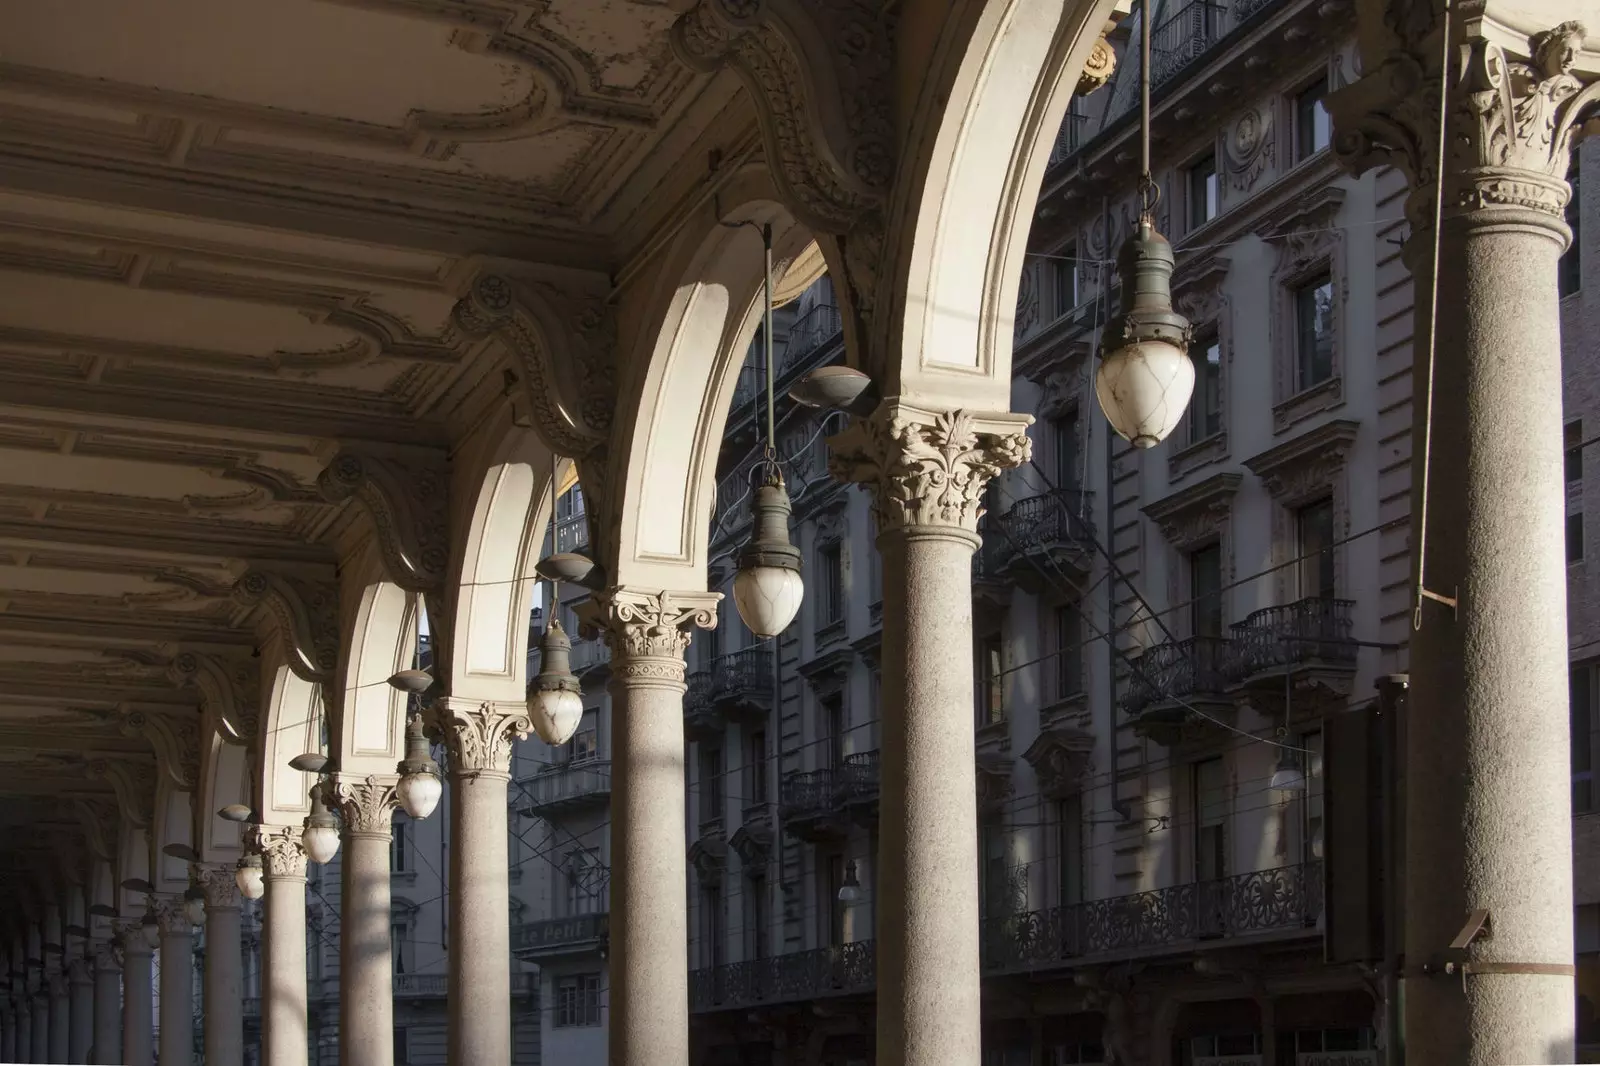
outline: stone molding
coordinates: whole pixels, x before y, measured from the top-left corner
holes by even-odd
[[[210,654],[185,651],[174,657],[168,666],[168,677],[174,684],[199,690],[206,707],[229,728],[219,731],[225,740],[236,743],[253,743],[259,728],[259,706],[260,674],[256,661],[248,656],[224,657]]]
[[[258,826],[253,833],[252,845],[261,853],[264,877],[269,880],[284,879],[307,879],[308,861],[302,841],[302,829],[290,826]]]
[[[585,637],[602,632],[613,655],[612,675],[630,687],[655,683],[684,688],[685,668],[684,656],[694,628],[713,629],[717,624],[717,608],[722,593],[651,591],[618,586],[596,594],[577,606]]]
[[[99,972],[120,971],[122,967],[122,960],[116,938],[93,945],[93,962],[95,970]],[[116,922],[112,927],[116,929]]]
[[[1574,131],[1600,94],[1600,82],[1585,85],[1573,68],[1586,31],[1580,23],[1569,21],[1527,37],[1526,58],[1509,54],[1478,27],[1470,28],[1460,69],[1454,72],[1442,215],[1447,219],[1462,218],[1493,208],[1517,208],[1545,218],[1552,228],[1566,232],[1562,217],[1571,192],[1565,180]],[[1432,5],[1411,1],[1394,5],[1390,22],[1401,47],[1378,63],[1367,63],[1370,72],[1326,101],[1336,127],[1335,150],[1341,162],[1356,174],[1386,163],[1404,171],[1412,190],[1404,208],[1414,232],[1431,230],[1435,151],[1438,143],[1438,48],[1427,39],[1434,31]]]
[[[1244,461],[1244,466],[1259,477],[1275,503],[1272,526],[1273,540],[1277,554],[1298,555],[1295,515],[1298,508],[1324,497],[1332,500],[1335,539],[1341,539],[1349,533],[1349,509],[1346,472],[1347,458],[1360,426],[1356,421],[1340,420],[1328,422]],[[1279,602],[1288,602],[1297,592],[1298,567],[1282,567],[1274,576]],[[1343,547],[1332,549],[1336,588],[1344,587],[1345,575]]]
[[[702,886],[710,887],[720,885],[727,867],[727,854],[729,846],[720,829],[713,832],[702,833],[688,849],[687,858]]]
[[[509,774],[512,748],[515,741],[525,739],[533,729],[525,704],[472,701],[447,697],[435,701],[435,726],[444,737],[449,753],[449,772],[452,777],[490,772]]]
[[[1344,234],[1335,224],[1346,197],[1343,188],[1326,185],[1288,203],[1281,209],[1263,218],[1256,229],[1277,248],[1269,315],[1269,346],[1274,355],[1274,431],[1280,433],[1314,414],[1342,405],[1347,330],[1344,322],[1348,301],[1348,283]],[[1302,389],[1299,383],[1298,287],[1327,272],[1333,292],[1331,374],[1326,380]]]
[[[1032,446],[1025,429],[1033,420],[1031,415],[930,410],[890,401],[868,418],[856,419],[841,433],[828,439],[831,473],[842,481],[865,485],[872,491],[880,535],[892,531],[961,530],[975,537],[986,486],[1000,472],[1028,462]]]
[[[1013,794],[1012,761],[1009,755],[999,754],[979,754],[975,762],[976,806],[980,814],[991,814],[1001,812]]]
[[[232,864],[216,863],[209,863],[196,866],[199,885],[205,891],[205,903],[208,914],[213,909],[240,909],[241,899],[236,883],[235,868]]]
[[[317,478],[322,498],[336,504],[355,498],[371,519],[389,577],[409,592],[431,592],[444,586],[449,566],[449,462],[443,452],[417,452],[400,455],[379,455],[371,451],[343,448]]]
[[[145,739],[153,748],[161,776],[165,777],[180,791],[193,791],[198,784],[200,768],[200,740],[198,723],[188,716],[181,719],[134,705],[125,705],[118,708],[121,719],[119,730],[125,737]]]
[[[1088,783],[1093,763],[1094,738],[1092,733],[1068,726],[1043,729],[1021,757],[1033,768],[1040,793],[1049,799],[1062,799],[1081,793]]]
[[[1144,507],[1142,512],[1158,525],[1165,539],[1176,548],[1187,550],[1221,537],[1231,516],[1232,500],[1243,478],[1235,472],[1220,473]]]
[[[123,816],[136,828],[147,829],[152,824],[156,784],[156,773],[153,765],[128,759],[96,758],[85,764],[85,774],[91,780],[105,781],[111,785]]]
[[[74,806],[89,851],[97,860],[112,862],[116,856],[118,840],[118,812],[116,806],[107,801],[79,797],[74,799]]]
[[[244,607],[265,609],[275,623],[280,637],[288,649],[287,665],[302,680],[326,684],[335,681],[339,650],[338,589],[332,573],[321,580],[283,573],[258,565],[250,568],[235,583],[232,594],[234,601]]]
[[[386,839],[391,838],[393,813],[399,807],[396,792],[398,775],[369,775],[363,778],[340,774],[335,776],[333,790],[346,834],[380,836]]]
[[[1225,287],[1231,264],[1228,257],[1205,255],[1184,262],[1175,273],[1173,287],[1173,306],[1192,323],[1197,340],[1191,343],[1190,352],[1194,356],[1200,348],[1199,341],[1214,333],[1219,349],[1219,401],[1220,431],[1207,437],[1191,441],[1189,415],[1185,416],[1168,451],[1168,481],[1172,484],[1197,469],[1226,459],[1230,453],[1228,427],[1230,413],[1228,401],[1234,346],[1231,306]]]

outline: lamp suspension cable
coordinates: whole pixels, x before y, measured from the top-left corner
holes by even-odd
[[[551,512],[551,554],[559,553],[558,534],[559,464],[560,457],[552,452],[552,474],[550,486]],[[559,600],[559,577],[551,570],[550,577],[550,599],[546,621],[546,629],[548,630]]]
[[[774,373],[773,344],[773,303],[772,280],[773,269],[772,228],[771,223],[765,223],[761,228],[764,252],[764,317],[763,322],[766,400],[766,461],[775,466],[777,460],[775,428]]]
[[[1141,170],[1139,189],[1142,217],[1153,222],[1155,210],[1160,200],[1160,190],[1152,178],[1151,157],[1151,59],[1152,19],[1151,0],[1141,0],[1140,59],[1140,148]]]

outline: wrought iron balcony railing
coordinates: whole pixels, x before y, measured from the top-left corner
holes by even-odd
[[[784,377],[800,369],[808,357],[822,349],[842,332],[842,319],[837,307],[826,304],[817,304],[790,326],[785,345],[777,367],[779,377]]]
[[[1052,148],[1047,167],[1053,167],[1074,153],[1086,139],[1085,132],[1088,127],[1086,115],[1069,111],[1065,116]]]
[[[560,520],[556,525],[556,552],[575,552],[586,548],[589,540],[586,514],[581,512]]]
[[[1151,81],[1153,87],[1158,87],[1175,76],[1211,48],[1224,35],[1227,19],[1227,9],[1225,5],[1207,0],[1192,0],[1188,4],[1178,7],[1172,15],[1153,27],[1151,35]]]
[[[780,810],[783,817],[788,819],[811,816],[831,811],[835,803],[836,788],[834,771],[830,768],[811,771],[792,773],[783,777],[780,784]]]
[[[1065,547],[1089,547],[1094,534],[1092,519],[1092,492],[1074,489],[1061,490],[1019,500],[997,521],[1004,531],[997,530],[995,539],[1007,549],[1008,553],[1042,551]]]
[[[844,804],[874,802],[878,797],[880,785],[880,751],[873,750],[845,755],[836,783],[838,798]]]
[[[516,957],[529,961],[553,956],[578,954],[599,950],[607,941],[609,933],[609,916],[607,912],[594,913],[527,923],[512,929],[511,948]]]
[[[699,1013],[870,992],[875,988],[875,942],[868,940],[696,970],[690,973],[690,1010]]]
[[[448,979],[446,974],[394,974],[392,980],[393,995],[398,998],[411,998],[446,997],[448,987]]]
[[[719,656],[709,663],[709,696],[713,703],[726,711],[736,711],[740,709],[770,709],[774,682],[772,649],[765,646],[754,646]]]
[[[1353,642],[1353,601],[1318,597],[1310,597],[1289,604],[1258,610],[1232,627],[1231,653],[1226,670],[1230,681],[1239,682],[1258,674],[1313,663],[1349,667],[1355,664],[1357,647]]]
[[[526,809],[530,814],[539,815],[606,802],[610,796],[611,766],[609,760],[585,759],[564,763],[549,767],[532,776],[520,779],[518,783],[528,796]]]
[[[984,921],[981,942],[984,970],[994,972],[1035,970],[1089,957],[1165,947],[1179,947],[1192,942],[1316,928],[1323,911],[1322,863],[1312,862],[1037,911]]]
[[[1128,714],[1137,715],[1148,707],[1174,698],[1184,699],[1221,693],[1227,682],[1226,670],[1230,661],[1230,643],[1226,638],[1194,637],[1185,640],[1152,646],[1137,659],[1124,705]]]

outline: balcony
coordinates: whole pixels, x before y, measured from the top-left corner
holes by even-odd
[[[763,718],[771,711],[774,687],[774,662],[772,649],[767,646],[754,646],[714,658],[709,667],[710,679],[708,697],[717,712],[730,719]]]
[[[704,740],[717,736],[723,731],[724,721],[712,702],[713,676],[709,669],[701,669],[687,675],[683,707],[686,737],[691,740]]]
[[[448,990],[448,979],[446,974],[411,974],[397,973],[391,978],[394,998],[445,998]]]
[[[1011,555],[1011,546],[997,526],[998,519],[985,514],[980,520],[978,531],[982,542],[974,553],[972,565],[972,582],[974,598],[981,604],[996,609],[1002,609],[1009,605],[1014,584],[1007,574],[1007,563]]]
[[[1004,552],[1002,572],[1021,587],[1037,594],[1047,582],[1044,576],[1063,569],[1070,573],[1086,577],[1093,554],[1092,493],[1074,488],[1057,491],[1019,500],[996,522],[995,550]]]
[[[873,992],[875,988],[875,941],[867,940],[843,945],[786,954],[692,971],[690,975],[690,1011],[696,1013],[746,1008]]]
[[[609,760],[587,759],[555,765],[517,782],[528,800],[523,812],[531,816],[542,817],[593,807],[603,807],[609,802],[611,767]]]
[[[981,938],[982,964],[985,972],[1027,972],[1070,963],[1099,962],[1188,948],[1204,943],[1240,939],[1285,939],[1314,932],[1322,915],[1323,872],[1319,861],[1026,913],[983,921]]]
[[[536,962],[564,956],[579,956],[604,951],[608,940],[609,930],[608,913],[603,912],[527,923],[512,930],[511,946],[513,955],[522,961]]]
[[[1226,670],[1228,681],[1249,693],[1254,701],[1285,696],[1298,690],[1314,698],[1325,694],[1339,699],[1348,695],[1355,670],[1357,646],[1353,638],[1353,600],[1310,597],[1285,605],[1260,609],[1232,627],[1232,652]]]
[[[810,357],[823,351],[834,340],[842,336],[842,319],[838,307],[826,304],[817,304],[790,326],[782,354],[777,363],[777,371],[781,380],[811,368]]]
[[[581,512],[561,519],[556,524],[555,552],[580,552],[587,548],[589,539],[586,513]]]
[[[1151,34],[1151,80],[1153,88],[1157,88],[1177,75],[1219,41],[1224,34],[1227,21],[1227,10],[1224,4],[1195,0],[1175,10],[1172,15],[1153,27]]]
[[[1235,712],[1232,699],[1225,694],[1228,687],[1227,668],[1231,660],[1231,641],[1213,637],[1193,637],[1185,640],[1152,646],[1137,659],[1123,707],[1139,734],[1169,745],[1182,742],[1190,731],[1205,728],[1204,719],[1198,718],[1185,705],[1195,705],[1215,716],[1231,718]]]
[[[879,752],[874,750],[846,755],[838,767],[790,774],[783,778],[780,788],[780,813],[786,829],[800,838],[815,841],[836,839],[845,834],[851,825],[876,816],[879,793]]]
[[[1064,117],[1062,126],[1057,135],[1046,168],[1052,168],[1076,152],[1086,139],[1086,132],[1088,128],[1087,118],[1085,114],[1070,111]]]

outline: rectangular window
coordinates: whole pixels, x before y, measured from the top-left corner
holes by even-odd
[[[1304,160],[1328,147],[1331,141],[1331,121],[1324,104],[1324,98],[1327,93],[1327,81],[1324,77],[1299,93],[1295,99],[1297,161]]]
[[[1196,378],[1193,402],[1189,414],[1189,439],[1192,444],[1211,438],[1221,432],[1221,399],[1220,344],[1215,334],[1200,340],[1189,349],[1195,364]]]
[[[1299,746],[1306,750],[1298,754],[1306,784],[1303,800],[1304,809],[1301,814],[1303,834],[1300,850],[1300,861],[1304,863],[1322,858],[1324,823],[1323,759],[1323,735],[1319,729],[1300,734]]]
[[[722,894],[719,886],[713,884],[701,886],[701,935],[703,958],[703,965],[712,968],[721,966],[725,961],[725,933]]]
[[[1081,460],[1079,446],[1079,421],[1076,410],[1051,420],[1052,439],[1054,454],[1054,469],[1051,473],[1057,487],[1064,491],[1077,491],[1081,482]]]
[[[1566,557],[1569,564],[1581,561],[1584,556],[1584,514],[1580,511],[1566,516]]]
[[[1580,229],[1581,211],[1578,152],[1574,151],[1567,177],[1572,192],[1563,215],[1572,235],[1571,243],[1558,261],[1558,295],[1563,297],[1579,291],[1581,284],[1581,250]]]
[[[747,742],[746,764],[747,768],[747,794],[746,803],[751,804],[762,804],[768,801],[768,789],[766,743],[766,734],[764,730],[758,730],[751,733]]]
[[[1581,420],[1575,420],[1564,425],[1564,465],[1565,479],[1568,484],[1581,483],[1583,476],[1583,429]]]
[[[393,969],[395,973],[402,974],[407,972],[407,953],[406,949],[408,936],[407,924],[403,921],[391,921],[391,948]]]
[[[746,877],[744,890],[746,903],[744,910],[746,921],[745,955],[747,959],[754,960],[765,959],[768,954],[767,932],[768,914],[765,879],[758,877]]]
[[[1195,230],[1218,215],[1219,201],[1219,182],[1215,156],[1208,154],[1191,165],[1187,172],[1188,206],[1188,230]]]
[[[1299,597],[1331,599],[1335,597],[1334,534],[1333,503],[1330,497],[1299,508],[1296,514],[1298,554]]]
[[[723,752],[720,743],[701,741],[699,756],[699,792],[700,802],[699,817],[702,825],[722,820],[724,814],[723,791]]]
[[[1226,876],[1225,836],[1226,794],[1222,759],[1218,756],[1192,763],[1191,774],[1192,789],[1191,806],[1195,814],[1194,845],[1194,879],[1199,882],[1216,880]]]
[[[845,906],[838,898],[845,881],[845,859],[842,854],[834,853],[822,857],[824,862],[824,876],[822,888],[826,895],[818,912],[826,916],[824,931],[826,945],[835,946],[844,944]]]
[[[820,725],[824,733],[824,753],[829,761],[828,765],[837,771],[843,768],[846,725],[842,696],[834,695],[823,699],[820,708]]]
[[[597,913],[602,909],[602,900],[599,886],[602,873],[598,852],[593,849],[581,849],[569,853],[566,864],[567,896],[567,915],[573,916]]]
[[[592,760],[598,757],[597,729],[591,728],[581,730],[573,735],[572,739],[569,743],[569,752],[568,761],[572,763],[580,763]]]
[[[1189,553],[1191,615],[1191,636],[1207,638],[1220,638],[1223,633],[1221,544],[1212,544]]]
[[[1054,610],[1054,630],[1056,658],[1055,681],[1057,699],[1064,699],[1082,692],[1082,645],[1080,625],[1081,620],[1076,604],[1063,604]]]
[[[1333,374],[1334,292],[1330,274],[1323,274],[1297,287],[1294,294],[1296,329],[1297,389],[1302,392],[1330,379]]]
[[[833,541],[821,546],[818,551],[820,625],[827,625],[843,619],[845,609],[842,582],[842,551],[840,542]]]
[[[1596,792],[1594,782],[1595,742],[1600,733],[1597,727],[1594,676],[1594,668],[1590,665],[1572,667],[1569,673],[1569,709],[1572,812],[1576,815],[1596,812]]]
[[[409,856],[409,827],[402,812],[395,812],[391,828],[391,871],[396,874],[410,871]]]
[[[1083,900],[1083,886],[1084,864],[1083,817],[1081,795],[1074,794],[1059,801],[1057,805],[1058,825],[1058,903],[1063,906],[1079,903]]]
[[[554,1014],[554,1027],[597,1026],[601,1024],[600,1015],[600,976],[595,973],[559,978],[556,987],[556,1000]]]
[[[1070,243],[1060,253],[1060,258],[1056,259],[1054,272],[1055,292],[1054,313],[1058,317],[1068,314],[1077,307],[1080,301],[1079,268],[1076,245]]]
[[[1002,663],[1002,642],[999,634],[989,634],[978,639],[975,677],[977,688],[977,725],[981,727],[1005,721],[1006,716],[1003,695],[1004,677]]]

